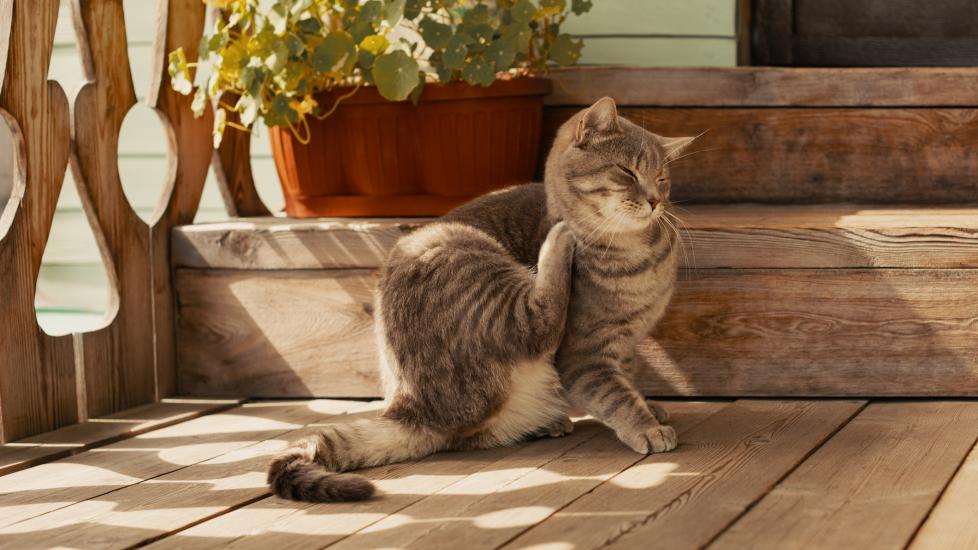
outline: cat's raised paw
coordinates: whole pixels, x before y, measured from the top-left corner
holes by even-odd
[[[635,451],[642,454],[648,454],[666,452],[675,449],[678,443],[675,431],[672,427],[665,425],[658,425],[649,428],[643,431],[638,431],[628,434],[619,434],[619,438],[627,445]]]

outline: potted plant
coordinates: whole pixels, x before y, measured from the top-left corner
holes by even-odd
[[[476,195],[510,184],[533,179],[539,148],[543,96],[552,90],[551,81],[538,77],[550,64],[569,65],[577,61],[583,44],[559,29],[571,12],[578,15],[591,9],[588,0],[205,0],[222,10],[201,42],[199,62],[189,64],[181,48],[169,54],[169,71],[174,89],[194,96],[193,109],[199,117],[210,103],[215,108],[214,141],[216,147],[228,126],[248,132],[259,119],[269,128],[273,154],[286,199],[286,212],[292,216],[393,216],[438,215]],[[193,83],[189,69],[194,65],[205,69]]]

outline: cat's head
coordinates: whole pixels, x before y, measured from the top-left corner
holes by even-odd
[[[680,156],[694,138],[675,138],[659,136],[619,116],[613,99],[605,97],[575,115],[560,128],[547,161],[546,178],[549,210],[579,229],[599,233],[621,233],[646,230],[668,207],[670,190],[669,163]]]

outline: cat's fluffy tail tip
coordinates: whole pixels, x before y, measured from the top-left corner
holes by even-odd
[[[268,472],[268,483],[273,493],[281,498],[292,500],[310,502],[341,502],[365,500],[376,494],[375,486],[367,479],[359,475],[331,472],[299,453],[291,453],[276,457],[270,464]]]

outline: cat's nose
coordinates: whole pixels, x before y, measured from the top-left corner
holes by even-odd
[[[653,198],[649,198],[648,201],[649,204],[652,209],[655,209],[658,203],[658,201],[657,200]]]

